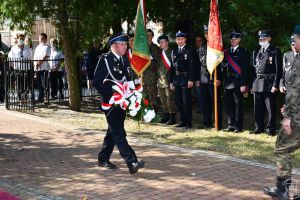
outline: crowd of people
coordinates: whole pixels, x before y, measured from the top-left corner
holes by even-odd
[[[49,45],[47,42],[48,36],[44,33],[39,34],[39,44],[33,48],[32,41],[30,37],[23,34],[18,34],[14,39],[14,43],[9,52],[7,57],[7,62],[10,68],[12,73],[14,73],[13,80],[16,91],[18,91],[18,98],[20,102],[24,103],[28,99],[30,79],[34,78],[35,81],[38,88],[38,95],[37,102],[45,102],[45,92],[47,89],[51,89],[51,95],[50,93],[52,99],[60,98],[64,98],[63,87],[63,78],[64,72],[62,64],[64,59],[64,56],[62,52],[58,47],[58,41],[55,37],[50,38]],[[33,66],[34,72],[34,77],[32,77],[31,70]]]

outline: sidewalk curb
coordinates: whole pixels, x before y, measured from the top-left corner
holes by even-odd
[[[138,137],[127,136],[128,140],[134,143],[136,143],[166,149],[175,151],[179,151],[185,153],[189,153],[197,155],[206,156],[206,157],[215,158],[228,161],[236,162],[236,163],[248,165],[276,171],[276,166],[274,165],[269,164],[265,164],[255,161],[241,159],[237,158],[227,155],[210,151],[205,150],[191,149],[184,147],[180,147],[171,145],[155,143],[155,142],[149,139],[137,138]],[[5,114],[9,114],[15,116],[31,120],[40,122],[60,128],[66,130],[82,134],[88,130],[80,130],[83,128],[72,125],[60,123],[56,121],[49,121],[48,119],[41,117],[29,114],[16,111],[7,110],[3,109],[0,109],[0,113],[5,111]],[[300,169],[293,169],[293,170],[292,174],[300,176]],[[104,132],[99,130],[98,132],[103,135],[106,133]]]

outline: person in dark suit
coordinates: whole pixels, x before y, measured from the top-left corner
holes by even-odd
[[[212,114],[214,107],[214,77],[215,71],[211,77],[209,73],[206,62],[207,54],[207,43],[204,43],[201,48],[199,52],[200,65],[199,66],[196,71],[196,85],[199,95],[200,96],[202,101],[201,104],[202,104],[201,111],[203,115],[203,125],[198,128],[212,128],[213,125],[212,120]],[[218,79],[216,83],[218,88],[217,89],[217,98],[218,120],[218,125],[219,129],[222,129],[222,112],[221,89],[221,75],[222,77],[221,69],[221,65],[219,65],[216,69],[218,77]],[[208,28],[205,24],[204,27],[204,35],[207,41],[208,35]]]
[[[176,42],[178,46],[174,49],[171,57],[172,63],[171,71],[170,76],[170,86],[171,90],[175,90],[176,103],[180,113],[180,123],[175,127],[184,127],[189,130],[192,126],[192,106],[191,91],[194,85],[195,78],[196,72],[195,74],[196,64],[196,53],[195,49],[186,44],[187,38],[187,34],[183,32],[179,31],[176,34]]]
[[[247,92],[248,78],[249,58],[249,54],[247,50],[243,48],[239,45],[241,40],[241,34],[233,31],[230,35],[230,41],[231,47],[224,51],[225,57],[224,67],[225,81],[224,85],[225,91],[225,98],[227,111],[228,121],[228,128],[224,131],[230,132],[235,131],[233,132],[237,133],[241,132],[243,127],[243,93]]]
[[[111,47],[111,51],[100,58],[97,65],[94,78],[94,85],[97,90],[102,97],[102,102],[108,103],[113,94],[112,86],[115,84],[111,81],[105,81],[107,80],[111,80],[122,83],[130,81],[130,75],[128,69],[130,64],[127,57],[125,56],[127,48],[127,37],[120,33],[121,34],[116,34],[110,37],[109,42]],[[107,121],[108,125],[108,129],[106,135],[104,139],[102,148],[98,156],[98,166],[105,167],[111,169],[115,169],[117,165],[115,165],[109,161],[115,145],[118,147],[120,154],[125,161],[128,167],[131,174],[137,173],[139,169],[144,167],[144,161],[139,161],[134,151],[128,143],[126,137],[126,132],[124,128],[124,123],[126,115],[126,111],[119,106],[112,106],[107,110],[105,110],[105,114]]]
[[[253,66],[255,71],[254,74],[254,80],[252,86],[252,93],[254,93],[254,103],[255,129],[252,133],[257,134],[264,132],[264,121],[265,109],[268,113],[268,122],[266,128],[266,132],[271,135],[274,135],[276,130],[276,97],[275,93],[278,91],[280,79],[282,74],[282,56],[281,51],[277,47],[270,43],[271,39],[271,30],[262,30],[258,32],[259,39],[259,43],[261,47],[253,51]]]

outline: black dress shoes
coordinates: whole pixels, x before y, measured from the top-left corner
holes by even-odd
[[[272,130],[268,129],[267,128],[266,133],[271,136],[276,136],[276,134],[275,130]]]
[[[234,133],[241,133],[242,131],[242,129],[236,129],[235,128]]]
[[[263,133],[263,130],[261,129],[256,129],[253,131],[249,133],[252,134],[259,134]]]
[[[174,127],[185,127],[186,125],[186,123],[182,122],[177,125]]]
[[[192,128],[192,124],[186,124],[185,129],[191,129]]]
[[[228,132],[232,132],[236,130],[232,127],[229,127],[223,131]]]
[[[130,174],[134,174],[137,173],[139,169],[144,168],[145,163],[146,162],[142,160],[140,161],[139,161],[135,163],[127,163],[127,164]]]
[[[109,161],[98,161],[97,165],[101,167],[102,167],[110,169],[116,169],[117,167],[117,166]]]

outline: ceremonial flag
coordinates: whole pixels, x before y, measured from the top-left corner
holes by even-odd
[[[137,75],[140,76],[147,68],[150,64],[151,60],[150,58],[149,47],[147,37],[147,32],[145,26],[146,21],[145,14],[145,7],[144,0],[140,0],[138,5],[136,19],[135,33],[133,50],[132,51],[132,57],[131,61],[132,68]]]
[[[210,12],[208,30],[207,53],[207,68],[210,74],[212,74],[214,70],[222,61],[224,57],[223,48],[222,36],[221,31],[219,19],[218,6],[217,0],[211,0],[210,8]]]

